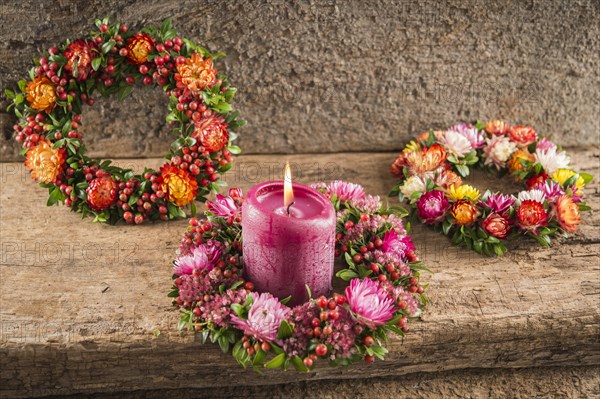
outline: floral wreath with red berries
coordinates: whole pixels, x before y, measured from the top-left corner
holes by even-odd
[[[219,344],[223,352],[230,352],[243,367],[251,367],[260,372],[261,367],[287,369],[291,365],[299,371],[309,371],[319,359],[326,359],[330,365],[346,365],[362,359],[371,364],[376,358],[383,359],[388,350],[384,346],[389,332],[404,336],[409,318],[418,317],[427,301],[424,291],[427,285],[420,285],[420,272],[426,269],[415,255],[412,240],[405,230],[401,217],[407,213],[399,208],[384,208],[379,197],[365,194],[363,186],[336,180],[329,184],[320,183],[312,186],[329,197],[337,212],[335,253],[347,266],[335,275],[348,283],[344,293],[333,293],[330,297],[321,296],[291,308],[286,305],[289,298],[281,300],[268,293],[254,293],[254,283],[243,278],[242,229],[242,192],[238,189],[230,189],[228,196],[217,195],[215,202],[207,201],[206,220],[192,219],[173,264],[173,286],[169,296],[182,315],[177,328],[197,331],[203,344],[208,339]]]
[[[574,171],[570,167],[570,158],[559,146],[546,138],[540,138],[533,128],[526,126],[511,126],[495,119],[484,124],[478,122],[474,124],[459,123],[446,130],[425,132],[409,143],[393,163],[391,173],[402,180],[392,190],[390,196],[397,196],[411,205],[411,213],[425,224],[433,225],[444,234],[450,236],[453,244],[462,244],[480,254],[501,256],[508,251],[503,242],[514,236],[525,235],[535,238],[542,246],[549,247],[553,236],[574,233],[581,222],[580,211],[591,209],[582,201],[583,187],[593,179],[591,175]],[[510,174],[518,182],[524,182],[527,189],[511,195],[486,191],[482,196],[476,188],[462,182],[461,176],[467,177],[471,166],[498,171],[499,175]]]
[[[48,54],[36,60],[29,73],[29,80],[18,81],[18,91],[5,90],[5,94],[13,101],[10,105],[19,121],[14,127],[17,141],[23,144],[22,154],[26,156],[25,166],[30,169],[32,178],[49,190],[48,206],[62,201],[74,211],[94,216],[94,221],[113,223],[122,220],[128,223],[140,224],[146,220],[165,220],[186,216],[182,208],[188,205],[195,214],[195,199],[204,202],[208,193],[220,187],[219,176],[230,168],[233,156],[241,150],[230,143],[236,138],[235,130],[244,124],[230,104],[236,92],[225,76],[218,74],[212,63],[224,53],[212,54],[191,41],[178,36],[169,18],[159,28],[149,27],[133,33],[124,25],[112,25],[105,19],[96,21],[97,31],[84,38],[66,42],[62,46],[49,48]],[[146,168],[141,176],[130,170],[111,165],[111,160],[100,161],[88,158],[80,129],[82,106],[94,104],[94,95],[110,96],[116,93],[121,101],[131,93],[136,82],[161,87],[169,99],[167,122],[174,127],[173,132],[177,137],[171,145],[168,160],[158,171]]]

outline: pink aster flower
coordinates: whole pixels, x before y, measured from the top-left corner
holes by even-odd
[[[238,328],[242,329],[246,335],[250,335],[257,339],[262,341],[271,342],[275,339],[282,320],[289,316],[291,309],[280,303],[278,299],[274,297],[269,293],[263,293],[259,294],[254,292],[251,294],[253,298],[253,302],[247,315],[247,319],[241,319],[235,315],[231,315],[231,320]]]
[[[330,183],[327,188],[327,192],[330,198],[334,195],[342,202],[352,202],[360,200],[365,197],[365,193],[364,188],[360,185],[343,181],[337,180]]]
[[[545,196],[549,201],[553,201],[557,198],[564,194],[564,191],[559,183],[549,180],[543,182],[538,182],[534,187],[534,189],[541,191],[545,194]]]
[[[384,324],[393,317],[395,307],[392,298],[374,281],[368,278],[362,280],[355,278],[350,283],[345,292],[349,306],[356,320],[370,328],[374,329]]]
[[[549,140],[548,141],[545,137],[541,139],[540,139],[536,145],[536,150],[540,149],[538,150],[545,152],[553,148],[555,148],[558,146],[553,142]]]
[[[378,212],[382,205],[381,200],[379,196],[366,195],[361,199],[354,202],[353,205],[357,208],[364,211],[371,212]]]
[[[507,195],[499,193],[494,194],[489,194],[485,200],[486,201],[480,201],[481,206],[486,206],[490,208],[493,212],[501,214],[507,210],[515,204],[516,198],[512,195]]]
[[[191,254],[179,257],[175,260],[172,273],[180,276],[185,275],[192,274],[194,270],[204,270],[209,271],[213,269],[222,251],[214,244],[210,245],[201,244],[192,250]]]
[[[513,152],[517,149],[517,145],[505,136],[494,136],[491,138],[486,139],[486,146],[484,147],[485,165],[494,165],[498,170],[505,167]]]
[[[485,141],[482,133],[478,131],[476,127],[470,124],[464,123],[460,123],[449,128],[448,131],[453,131],[465,137],[471,144],[472,148],[477,149],[483,147]]]
[[[433,190],[422,195],[417,202],[417,213],[424,223],[429,224],[434,224],[442,221],[450,205],[448,200],[442,191],[438,190]]]
[[[226,197],[220,194],[216,194],[216,198],[215,202],[210,201],[206,201],[206,205],[208,210],[213,213],[217,216],[224,217],[232,217],[237,215],[241,210],[240,206],[236,202],[231,196]]]
[[[449,153],[455,155],[458,159],[466,155],[471,152],[473,148],[469,140],[463,135],[457,132],[452,130],[447,130],[444,136],[440,138],[439,142]]]

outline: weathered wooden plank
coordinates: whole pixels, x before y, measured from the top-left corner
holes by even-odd
[[[62,207],[45,208],[45,191],[37,188],[19,164],[0,164],[0,243],[1,247],[0,280],[0,354],[0,392],[7,397],[32,396],[120,390],[167,389],[227,386],[232,380],[241,385],[273,384],[291,381],[369,377],[461,369],[585,365],[600,365],[600,305],[597,298],[600,292],[599,186],[596,181],[586,190],[588,201],[595,210],[584,215],[584,224],[575,237],[563,240],[552,249],[542,250],[530,241],[515,242],[509,255],[499,259],[489,259],[450,245],[447,239],[424,227],[416,225],[414,234],[418,250],[432,271],[430,293],[433,303],[420,322],[411,323],[412,332],[403,340],[392,338],[388,360],[369,367],[357,365],[345,370],[322,367],[310,374],[272,372],[265,378],[239,368],[231,357],[214,346],[200,347],[193,335],[175,330],[176,316],[166,295],[170,280],[169,265],[187,221],[181,221],[133,227],[92,224]],[[357,153],[329,155],[289,155],[297,176],[303,182],[341,178],[363,183],[370,192],[384,195],[394,183],[386,171],[395,154],[386,153],[374,154]],[[281,176],[282,156],[241,156],[226,180],[246,189],[256,182]],[[576,167],[599,176],[597,147],[573,152]],[[144,164],[159,166],[161,159],[119,161],[140,168]],[[480,187],[497,182],[478,174],[473,181]]]

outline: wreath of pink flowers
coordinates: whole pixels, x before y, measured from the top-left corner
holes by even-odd
[[[223,351],[230,352],[243,367],[252,367],[259,372],[263,367],[287,369],[291,365],[299,371],[308,372],[319,359],[327,360],[330,365],[347,365],[361,359],[370,364],[377,358],[383,359],[387,351],[384,345],[390,332],[404,336],[410,318],[418,317],[428,300],[423,291],[428,287],[420,284],[420,274],[425,268],[415,255],[412,241],[400,218],[406,214],[401,208],[384,208],[379,197],[366,194],[362,186],[336,180],[329,184],[320,183],[313,186],[330,198],[337,211],[336,255],[346,266],[335,275],[349,284],[343,292],[311,299],[304,304],[291,308],[286,305],[289,298],[281,300],[268,293],[253,292],[254,284],[244,279],[241,237],[243,196],[239,189],[231,189],[227,196],[217,195],[214,202],[208,201],[204,220],[191,219],[173,265],[173,286],[169,296],[181,313],[178,328],[197,331],[203,344],[209,339],[218,343]]]
[[[205,201],[207,195],[220,187],[219,176],[231,168],[234,154],[240,153],[240,148],[231,144],[236,137],[235,130],[244,124],[230,104],[236,92],[224,75],[219,74],[212,63],[224,53],[211,53],[189,40],[178,36],[169,18],[159,27],[146,27],[138,31],[130,31],[126,25],[109,24],[108,18],[96,21],[97,30],[85,37],[49,49],[47,53],[35,60],[27,80],[18,81],[18,90],[5,90],[5,94],[13,102],[9,105],[19,121],[14,125],[15,139],[23,145],[21,154],[26,156],[25,166],[31,171],[32,178],[49,191],[48,206],[62,202],[74,211],[94,217],[93,221],[113,223],[122,220],[130,224],[139,224],[149,220],[166,220],[185,216],[184,208],[188,205],[195,214],[195,201]],[[81,130],[83,105],[94,105],[96,95],[107,96],[117,95],[123,101],[132,91],[137,83],[161,88],[169,99],[166,120],[174,128],[173,133],[178,137],[171,143],[167,161],[159,170],[145,169],[142,174],[112,165],[112,160],[98,160],[87,158]]]
[[[391,168],[392,175],[401,179],[393,189],[390,196],[396,196],[410,204],[412,216],[450,236],[452,243],[465,246],[481,254],[501,256],[508,251],[504,241],[521,234],[535,238],[542,246],[549,247],[553,236],[574,233],[581,222],[580,212],[590,209],[582,200],[584,186],[592,180],[591,175],[574,171],[570,166],[570,158],[560,146],[546,138],[540,138],[533,128],[528,126],[511,126],[495,119],[484,124],[478,122],[474,124],[460,123],[445,130],[425,132],[409,143],[396,159]],[[487,191],[482,195],[475,187],[463,183],[462,178],[467,177],[472,166],[495,171],[501,175],[510,174],[516,182],[524,182],[527,188],[513,195]]]

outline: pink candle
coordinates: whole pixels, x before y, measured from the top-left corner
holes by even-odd
[[[308,298],[305,285],[309,286],[314,297],[328,294],[332,288],[332,279],[334,264],[334,254],[336,215],[334,208],[329,200],[315,189],[299,184],[292,184],[290,179],[289,187],[293,187],[293,201],[288,208],[284,203],[284,181],[277,181],[261,183],[251,188],[245,197],[242,210],[244,264],[247,278],[254,283],[256,290],[260,292],[269,292],[281,299],[291,295],[290,306],[305,302]]]

